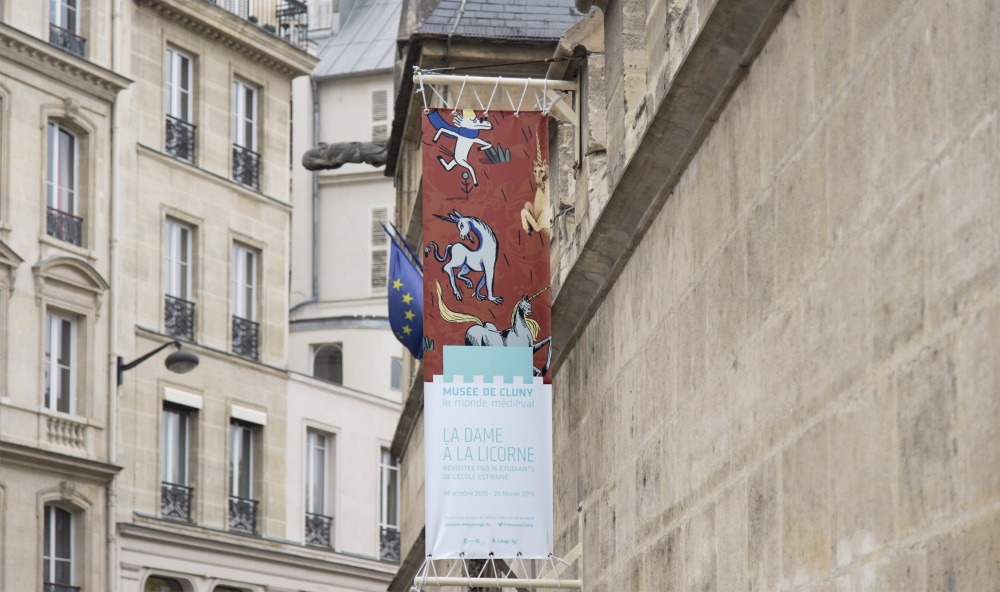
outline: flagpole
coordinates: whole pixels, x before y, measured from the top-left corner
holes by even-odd
[[[421,262],[397,228],[390,221],[390,225],[395,232],[395,237],[383,223],[382,226],[383,228],[390,237],[402,243],[412,258],[413,263],[417,266],[422,274],[423,270],[423,266]]]

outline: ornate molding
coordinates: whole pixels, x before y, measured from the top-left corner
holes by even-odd
[[[14,288],[14,283],[16,279],[16,270],[19,265],[23,263],[23,259],[0,239],[0,269],[6,268],[6,283],[9,289],[9,293],[13,294]],[[0,278],[4,277],[0,274]]]
[[[107,102],[113,101],[116,95],[131,84],[131,80],[84,59],[61,50],[41,40],[0,22],[0,61],[10,61],[31,69]]]
[[[243,55],[262,66],[269,68],[290,77],[309,75],[318,62],[317,58],[266,32],[255,24],[248,22],[218,6],[204,0],[136,0],[137,4],[156,12],[166,19],[174,21],[191,32],[202,35]]]

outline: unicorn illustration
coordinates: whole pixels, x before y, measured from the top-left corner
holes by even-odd
[[[536,190],[533,202],[526,202],[520,214],[522,227],[529,236],[534,231],[550,233],[551,222],[549,218],[548,177],[549,173],[548,164],[543,161],[539,138],[536,133],[536,155],[533,168],[533,172]]]
[[[446,123],[438,110],[433,111],[428,115],[428,119],[437,131],[432,141],[437,143],[442,134],[455,138],[455,144],[452,160],[446,161],[443,157],[438,156],[439,161],[446,171],[450,171],[456,166],[461,166],[469,172],[474,186],[479,186],[475,170],[469,162],[468,158],[474,144],[480,145],[479,151],[486,151],[492,147],[491,143],[479,138],[480,131],[494,129],[487,117],[477,118],[473,109],[466,109],[453,117],[453,125]]]
[[[493,291],[495,267],[499,252],[499,246],[496,235],[490,227],[480,219],[470,216],[464,216],[456,210],[446,217],[434,214],[439,219],[456,224],[459,234],[459,241],[446,245],[442,255],[436,242],[432,241],[428,242],[424,251],[425,258],[432,254],[437,261],[444,264],[442,269],[448,275],[453,294],[458,301],[463,299],[462,293],[456,282],[456,278],[462,280],[470,290],[475,285],[467,274],[473,271],[482,273],[474,292],[475,296],[481,300],[487,299],[494,304],[501,304],[504,298],[494,295]],[[466,240],[476,243],[476,249],[471,249],[460,242]],[[485,286],[486,294],[481,293]]]

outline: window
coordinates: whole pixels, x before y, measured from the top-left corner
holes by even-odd
[[[307,545],[330,547],[332,519],[329,515],[328,505],[330,449],[333,437],[308,429],[307,434],[306,465],[306,495],[305,540]]]
[[[162,422],[161,516],[187,521],[191,520],[191,496],[192,490],[188,485],[189,474],[190,428],[189,412],[185,409],[171,405],[164,406]]]
[[[314,358],[314,377],[319,378],[337,384],[343,384],[343,351],[342,344],[337,343],[319,346],[316,350]]]
[[[184,592],[184,589],[179,581],[172,579],[165,578],[157,576],[153,576],[148,579],[143,589],[143,592]]]
[[[381,450],[380,469],[381,480],[380,489],[380,548],[379,555],[380,559],[399,563],[400,557],[399,518],[398,499],[399,495],[398,486],[398,462],[388,449],[384,448]]]
[[[229,472],[230,488],[229,525],[230,529],[250,533],[257,533],[257,502],[254,498],[254,452],[255,428],[249,424],[234,420],[230,423],[230,449]]]
[[[391,390],[397,391],[401,389],[402,359],[394,356],[391,360],[391,382],[390,386]]]
[[[80,24],[78,0],[49,0],[50,43],[60,48],[80,56],[84,55],[86,39],[80,35]]]
[[[192,124],[193,116],[192,107],[193,61],[190,56],[174,48],[168,48],[166,54],[166,137],[165,148],[168,153],[181,159],[194,162],[195,128]]]
[[[231,290],[232,312],[232,341],[234,353],[254,359],[258,359],[258,348],[257,299],[258,251],[234,242],[232,253],[232,286]]]
[[[83,245],[83,221],[78,215],[78,141],[75,135],[57,123],[49,122],[47,128],[47,153],[46,188],[48,212],[47,217],[47,234],[78,246]]]
[[[194,338],[194,305],[191,294],[193,229],[187,224],[168,218],[165,227],[165,252],[164,279],[165,303],[165,329],[167,334],[191,340]]]
[[[236,182],[256,189],[259,185],[259,174],[260,156],[257,152],[257,90],[240,80],[233,80],[233,177]]]
[[[378,293],[385,292],[387,284],[389,245],[388,236],[383,227],[388,224],[388,208],[371,208],[370,241],[371,264],[370,271],[370,287],[372,291]]]
[[[45,319],[45,408],[66,413],[75,413],[76,378],[76,361],[77,325],[76,320],[56,313],[48,312]]]
[[[73,586],[73,517],[72,513],[62,508],[52,505],[46,505],[44,510],[43,563],[43,578],[46,590],[66,590],[57,586]]]
[[[386,89],[371,90],[371,138],[373,142],[387,142],[389,131],[389,107],[388,109],[389,91]]]

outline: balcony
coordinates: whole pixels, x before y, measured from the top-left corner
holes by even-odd
[[[164,304],[165,322],[165,332],[169,335],[185,339],[189,341],[194,341],[195,303],[176,297],[166,295]]]
[[[380,530],[380,545],[379,556],[380,560],[399,564],[401,555],[400,552],[400,534],[398,528],[392,527],[382,526]]]
[[[50,23],[49,27],[50,31],[50,36],[49,43],[61,49],[84,58],[86,39],[62,27]]]
[[[307,48],[308,14],[307,2],[300,0],[258,0],[254,11],[249,0],[206,0],[239,17],[258,25],[264,30],[276,35],[287,42],[304,50]]]
[[[191,505],[193,494],[193,488],[165,482],[161,484],[161,517],[191,522]]]
[[[257,513],[259,501],[255,500],[236,497],[229,497],[229,529],[235,531],[251,534],[257,534]]]
[[[232,316],[232,352],[238,355],[256,360],[258,358],[259,328],[258,323],[235,316]]]
[[[190,123],[174,117],[166,115],[166,124],[165,151],[169,154],[179,159],[194,163],[195,155],[195,136],[196,126]]]
[[[260,155],[244,147],[234,144],[232,156],[233,175],[233,179],[237,182],[243,185],[257,190],[259,186],[259,177]]]
[[[66,212],[48,206],[47,223],[47,234],[58,239],[72,244],[78,246],[82,246],[83,242],[83,219]]]
[[[306,545],[318,547],[328,548],[332,547],[332,534],[333,518],[323,515],[307,513],[305,517],[305,541]]]
[[[43,584],[43,592],[80,592],[82,587],[62,584],[50,583],[47,582]]]

